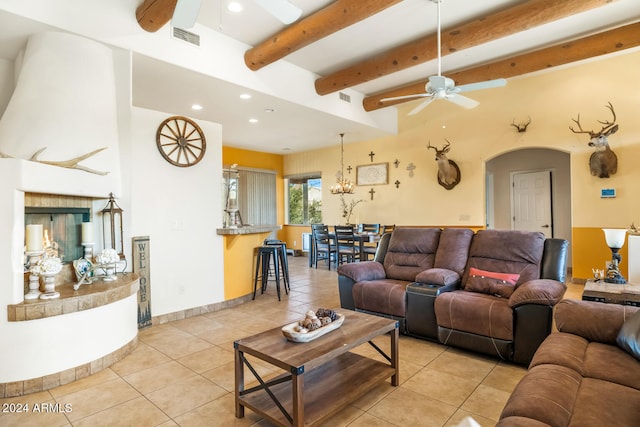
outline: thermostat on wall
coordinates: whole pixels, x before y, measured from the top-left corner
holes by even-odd
[[[605,189],[601,189],[601,198],[615,198],[616,196],[616,192],[615,188],[603,188]]]

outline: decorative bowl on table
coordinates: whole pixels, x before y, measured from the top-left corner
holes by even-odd
[[[332,310],[320,308],[315,312],[311,311],[307,312],[305,319],[291,323],[282,327],[282,333],[289,341],[302,343],[309,342],[334,330],[340,327],[344,321],[345,316]]]

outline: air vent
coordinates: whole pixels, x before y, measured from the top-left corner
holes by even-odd
[[[346,102],[351,102],[351,98],[350,95],[347,94],[342,92],[339,92],[339,99]]]
[[[185,30],[180,28],[173,27],[173,37],[187,42],[196,46],[200,46],[200,35]]]

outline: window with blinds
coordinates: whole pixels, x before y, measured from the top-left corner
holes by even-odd
[[[274,171],[243,169],[238,168],[238,198],[239,210],[243,224],[264,225],[268,224],[270,225],[277,224],[276,185],[276,174]]]

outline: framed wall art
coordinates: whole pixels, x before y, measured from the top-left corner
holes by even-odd
[[[383,163],[377,163],[357,166],[356,173],[356,184],[360,186],[379,185],[388,184],[388,162]]]

